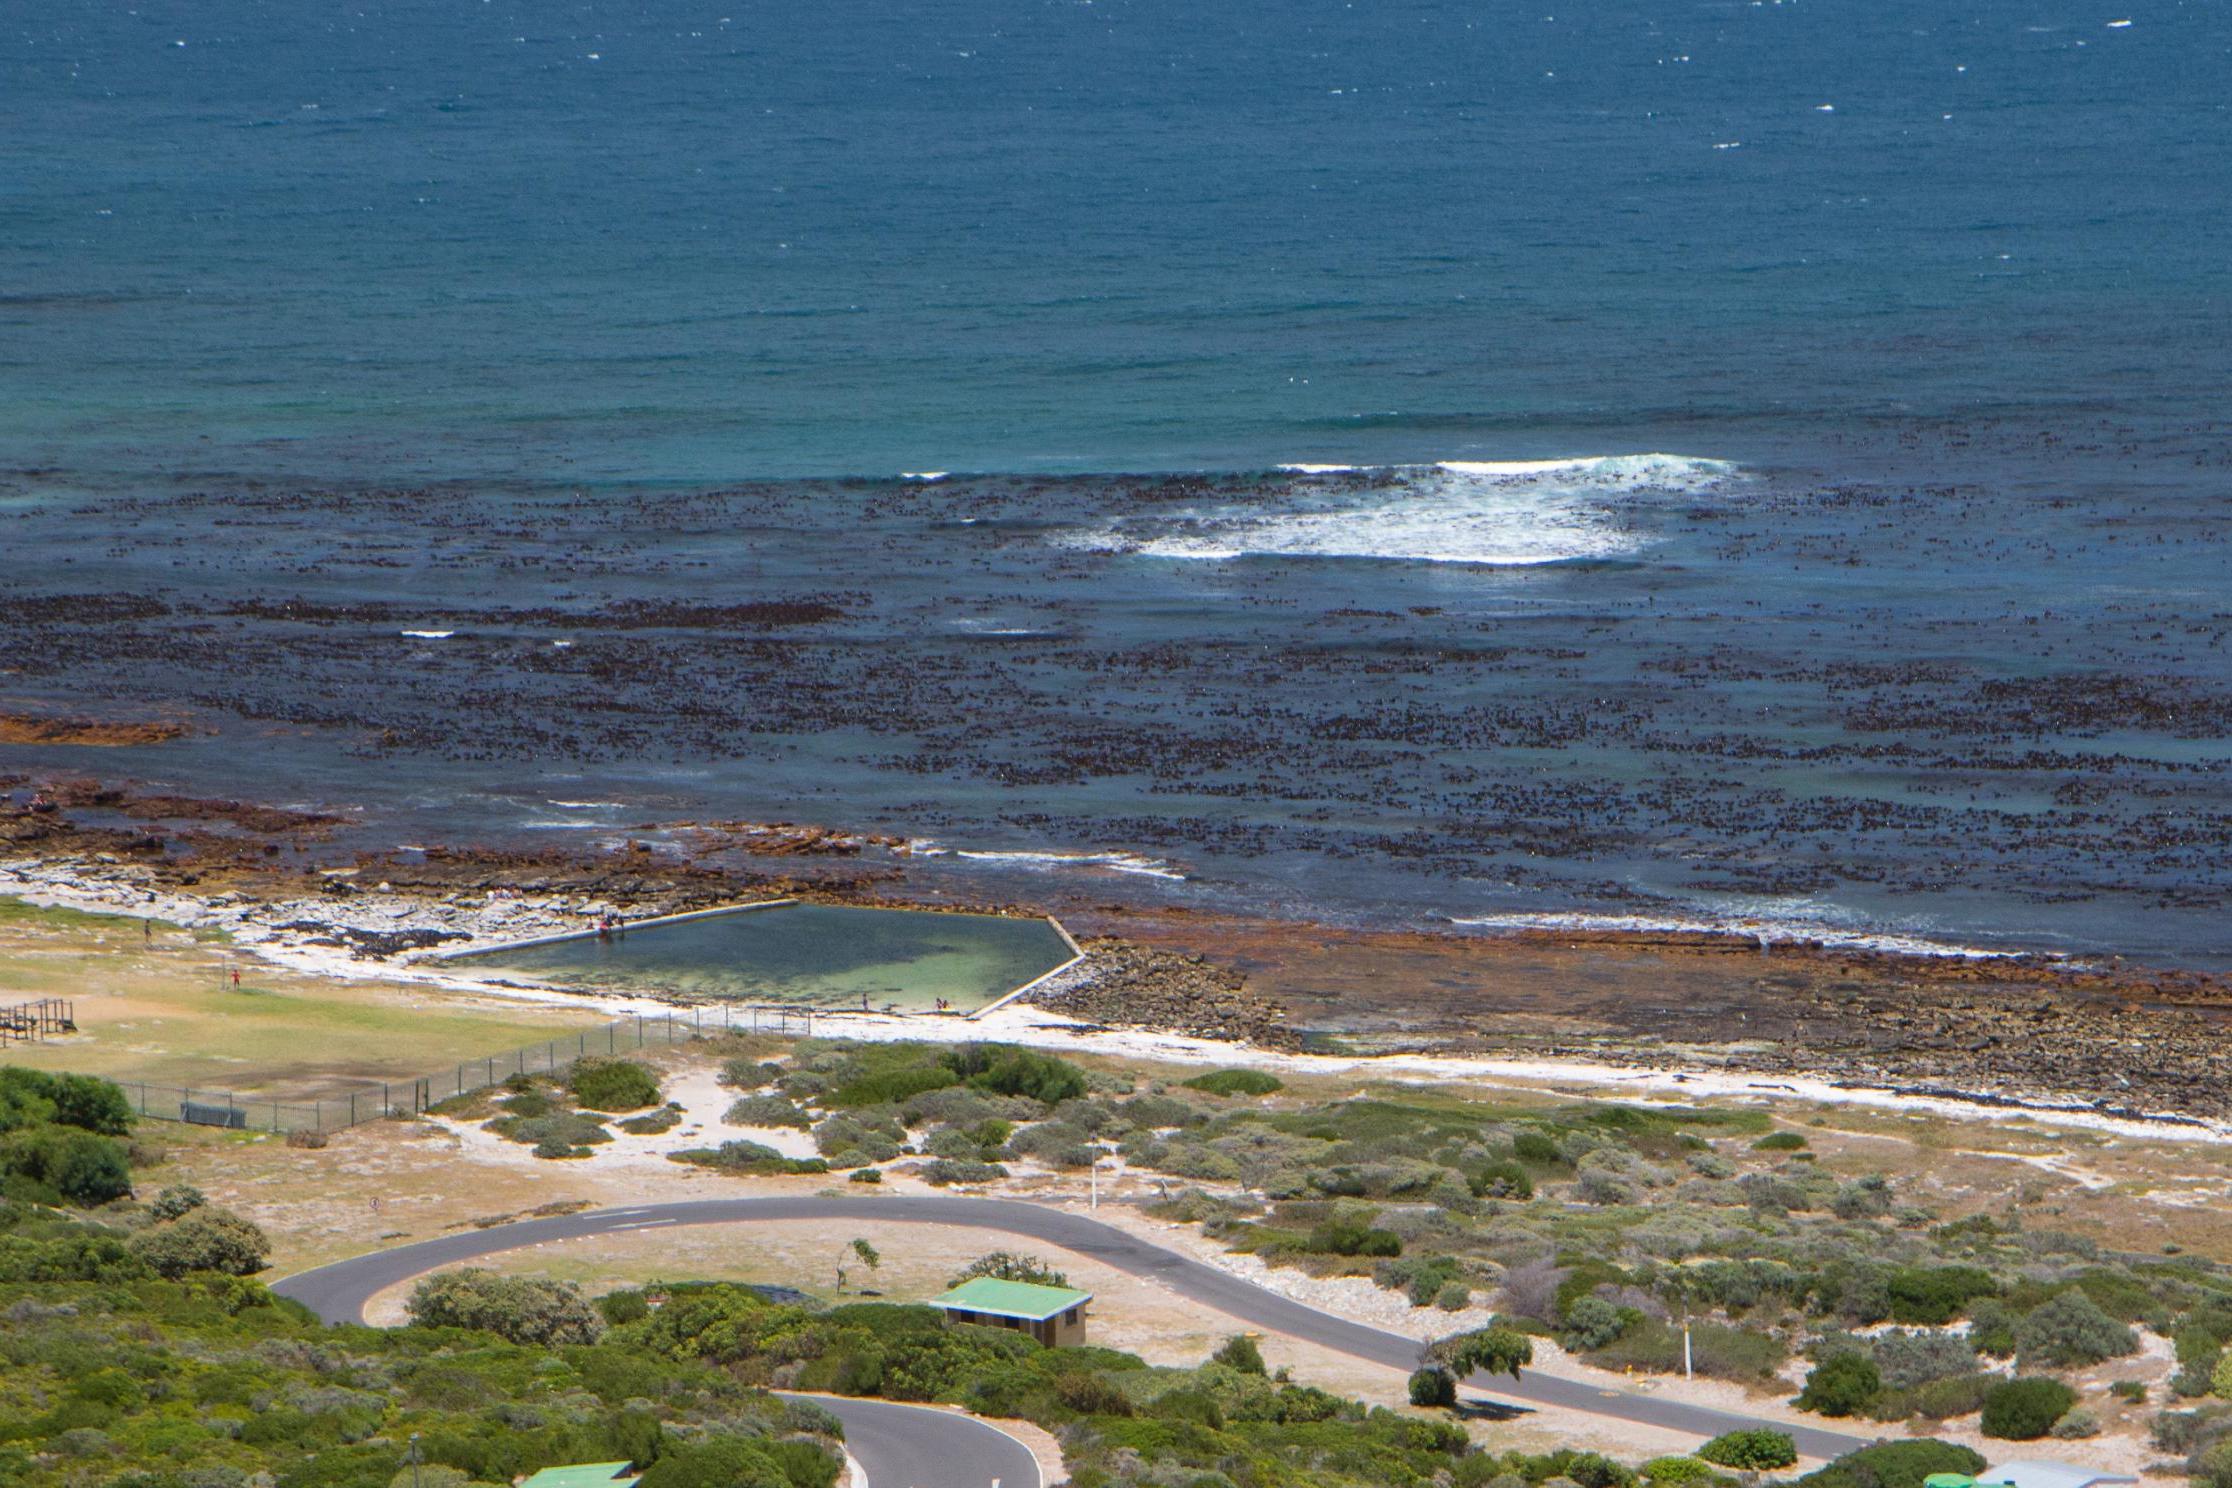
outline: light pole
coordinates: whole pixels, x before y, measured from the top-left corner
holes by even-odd
[[[420,1447],[421,1434],[414,1432],[409,1436],[409,1454],[412,1473],[412,1488],[420,1488]]]
[[[1098,1170],[1103,1159],[1114,1154],[1102,1150],[1095,1150],[1089,1169],[1090,1177],[1090,1193],[1089,1208],[1096,1212],[1098,1205]]]

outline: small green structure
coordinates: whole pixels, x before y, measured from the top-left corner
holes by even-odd
[[[1019,1329],[1049,1347],[1081,1345],[1086,1337],[1085,1310],[1093,1295],[1079,1290],[976,1276],[933,1300],[931,1304],[945,1311],[953,1321]]]
[[[608,1488],[629,1476],[634,1468],[631,1461],[549,1466],[521,1480],[518,1488]]]

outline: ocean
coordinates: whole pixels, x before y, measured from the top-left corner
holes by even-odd
[[[2223,966],[2232,870],[2230,564],[2232,114],[2222,94],[2232,28],[2212,5],[1697,3],[1336,3],[531,4],[409,0],[344,9],[202,0],[18,7],[0,36],[0,713],[180,717],[190,735],[150,750],[0,745],[0,775],[96,774],[178,791],[348,807],[364,842],[619,840],[676,819],[808,819],[929,839],[908,871],[986,893],[1043,891],[1378,925],[1699,924],[1953,949],[2041,949]]]

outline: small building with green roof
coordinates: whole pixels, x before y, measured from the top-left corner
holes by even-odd
[[[976,1276],[931,1301],[955,1322],[1018,1329],[1049,1347],[1082,1345],[1086,1339],[1086,1309],[1093,1295],[1076,1289],[1003,1280]]]
[[[613,1488],[614,1484],[627,1478],[633,1471],[632,1461],[563,1465],[544,1468],[521,1481],[518,1488]]]

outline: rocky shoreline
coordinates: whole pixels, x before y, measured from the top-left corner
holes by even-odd
[[[1359,1053],[1439,1053],[1797,1077],[1976,1101],[2071,1107],[2134,1118],[2232,1119],[2232,988],[2213,976],[2023,958],[1933,958],[1685,933],[1524,931],[1497,936],[1372,933],[1111,906],[1066,914],[1087,958],[1031,993],[1034,1004],[1088,1026],[1151,1030],[1291,1052],[1316,1047]],[[900,895],[901,870],[857,861],[864,838],[819,827],[721,822],[706,829],[725,846],[758,841],[779,867],[712,866],[628,844],[611,851],[524,853],[440,846],[387,855],[321,853],[330,817],[239,803],[130,795],[87,786],[38,805],[0,804],[0,894],[222,929],[254,953],[336,974],[423,975],[426,953],[591,928],[603,916],[638,919],[769,897],[980,912],[1044,913],[1037,905],[923,903]]]

